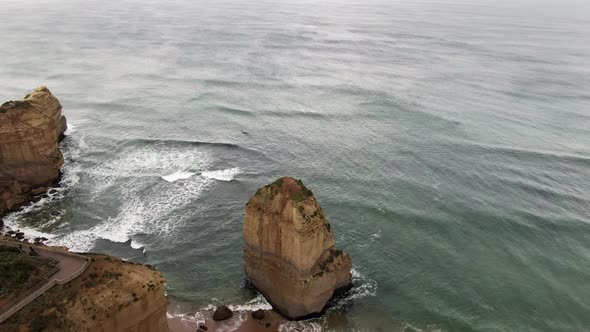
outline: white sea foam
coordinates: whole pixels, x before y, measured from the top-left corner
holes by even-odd
[[[195,146],[168,146],[164,144],[153,144],[120,153],[118,158],[80,171],[70,164],[68,170],[79,172],[78,180],[90,188],[94,201],[108,200],[114,189],[120,191],[117,201],[121,202],[115,215],[107,218],[102,222],[89,229],[70,232],[54,239],[54,243],[70,247],[74,250],[81,251],[91,250],[96,239],[101,238],[116,242],[125,242],[131,239],[131,247],[143,247],[132,238],[136,234],[156,234],[161,237],[169,236],[176,229],[184,224],[191,216],[175,213],[202,195],[205,190],[217,180],[230,181],[234,175],[239,173],[239,168],[232,168],[224,170],[204,171],[201,176],[193,176],[200,170],[209,168],[213,160],[210,154],[200,151]],[[64,180],[74,177],[66,172]],[[166,182],[155,180],[163,178]]]
[[[24,206],[21,210],[13,212],[3,218],[4,224],[11,229],[16,230],[20,229],[21,231],[25,233],[25,237],[30,240],[35,237],[44,237],[50,239],[54,238],[55,236],[46,232],[41,231],[40,229],[51,226],[59,220],[61,214],[58,210],[58,215],[49,217],[47,220],[44,220],[43,224],[38,224],[35,228],[25,225],[20,222],[22,218],[24,218],[29,214],[37,213],[53,202],[54,202],[63,198],[63,188],[50,188],[48,192],[44,194],[45,197],[41,198],[37,201]]]
[[[171,174],[164,176],[161,178],[169,182],[174,182],[174,181],[187,179],[196,174],[195,172],[178,171]]]
[[[426,329],[423,329],[416,327],[409,323],[405,323],[402,327],[401,332],[442,332],[443,330],[438,327],[434,325],[427,326]]]
[[[202,172],[202,176],[212,179],[223,181],[230,181],[234,179],[234,177],[240,173],[240,169],[237,167],[233,167],[235,168],[223,169],[225,170],[206,171]]]
[[[290,321],[284,323],[279,326],[278,331],[281,332],[291,332],[295,331],[304,332],[322,332],[322,326],[318,323],[314,322],[298,321]]]
[[[266,300],[262,295],[258,294],[255,298],[241,305],[228,305],[228,309],[229,308],[233,311],[245,311],[266,310],[270,310],[273,308],[272,307]]]
[[[62,170],[61,188],[52,189],[52,194],[7,217],[5,222],[12,228],[24,230],[32,236],[43,236],[50,239],[49,244],[66,246],[75,251],[88,251],[93,248],[96,239],[101,238],[116,242],[125,242],[132,239],[131,246],[138,249],[145,246],[132,237],[136,234],[155,234],[161,237],[169,236],[174,230],[186,223],[191,215],[176,213],[191,202],[200,197],[207,188],[219,181],[230,181],[241,171],[237,167],[219,170],[211,169],[214,159],[212,155],[195,146],[177,145],[158,143],[137,147],[131,147],[120,152],[115,159],[108,159],[98,164],[84,160],[85,151],[92,148],[92,141],[87,142],[83,132],[74,130],[77,126],[71,126],[70,136],[63,147],[66,162]],[[53,202],[61,200],[70,188],[78,188],[81,184],[88,191],[89,199],[98,203],[104,202],[112,207],[112,195],[117,195],[115,210],[101,222],[86,229],[65,229],[62,234],[51,235],[22,225],[28,214],[38,212]],[[61,216],[54,216],[43,225],[48,227],[60,220]],[[202,176],[194,176],[200,172]]]
[[[144,244],[141,243],[136,240],[132,240],[130,244],[131,248],[136,249],[140,249],[144,248]]]
[[[66,136],[69,136],[76,131],[76,126],[70,123],[68,123],[67,128],[64,132],[63,134]]]
[[[370,236],[371,241],[373,241],[377,239],[381,238],[381,230],[379,230],[379,232],[372,234]]]
[[[25,233],[26,238],[30,240],[36,237],[44,237],[51,240],[54,236],[54,235],[47,233],[42,232],[30,227],[24,226],[15,222],[13,218],[5,218],[4,221],[5,226],[9,227],[12,230],[20,230],[20,231]]]
[[[128,185],[128,189],[123,195],[122,204],[116,216],[110,218],[88,230],[76,231],[56,240],[60,244],[68,246],[79,251],[88,251],[93,247],[94,241],[98,238],[106,239],[115,242],[125,242],[132,239],[133,235],[140,233],[145,234],[157,234],[161,236],[166,236],[186,221],[187,216],[174,215],[173,211],[184,206],[192,200],[198,198],[208,185],[207,180],[196,178],[190,181],[172,183],[171,188],[159,188],[153,191],[148,195],[143,195],[139,193],[144,187],[139,184],[140,180],[133,181]],[[132,240],[131,245],[139,246]]]
[[[334,309],[338,310],[356,301],[365,297],[373,296],[377,296],[377,282],[374,280],[369,278],[361,273],[353,267],[351,271],[352,277],[352,283],[353,287],[350,289],[345,297],[338,300],[338,302],[334,305]]]
[[[236,331],[240,326],[249,316],[251,311],[260,310],[270,310],[272,309],[271,305],[267,302],[263,296],[259,294],[251,300],[243,304],[233,305],[228,305],[228,308],[234,313],[233,317],[222,322],[218,322],[216,326],[216,330],[227,332]],[[168,318],[178,317],[183,321],[192,322],[197,324],[200,323],[204,323],[212,318],[213,313],[218,305],[222,303],[214,297],[212,303],[200,309],[193,314],[172,314],[168,313]]]

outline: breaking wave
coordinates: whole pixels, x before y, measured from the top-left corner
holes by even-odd
[[[221,170],[207,171],[203,171],[200,175],[206,178],[218,180],[223,181],[229,181],[233,180],[236,175],[240,173],[240,169],[237,167],[233,168]],[[162,180],[163,179],[169,182],[174,182],[178,180],[184,180],[189,178],[199,173],[194,172],[182,171],[177,171],[168,175],[162,176]]]
[[[329,311],[336,311],[345,310],[349,306],[353,304],[354,302],[366,297],[377,296],[377,282],[363,274],[353,267],[351,271],[352,277],[352,288],[346,292],[343,296],[331,300],[330,307]]]
[[[314,322],[298,321],[290,321],[284,323],[279,326],[278,331],[281,332],[291,332],[295,331],[302,332],[319,332],[323,331],[322,326],[318,323]]]
[[[240,173],[240,169],[238,167],[227,169],[223,170],[209,171],[204,171],[201,175],[207,178],[212,179],[223,181],[229,181],[233,180],[236,175]]]
[[[196,174],[197,173],[192,172],[178,171],[168,175],[162,176],[162,180],[163,179],[169,182],[174,182],[178,180],[182,180],[187,179]]]

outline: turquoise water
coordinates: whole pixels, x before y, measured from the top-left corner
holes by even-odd
[[[356,285],[348,296],[335,302],[324,318],[305,323],[308,330],[347,331],[587,331],[590,325],[590,9],[586,1],[324,1],[320,4],[298,0],[270,1],[4,1],[1,5],[0,100],[22,97],[37,85],[46,84],[61,101],[72,128],[62,145],[67,158],[62,185],[50,198],[8,218],[8,223],[49,235],[52,241],[80,251],[101,251],[157,266],[168,278],[168,293],[174,300],[173,312],[193,311],[214,303],[261,304],[261,299],[243,286],[241,224],[246,200],[261,186],[284,174],[302,179],[313,190],[335,230],[337,245],[352,254]]]

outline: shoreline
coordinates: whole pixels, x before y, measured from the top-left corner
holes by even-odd
[[[200,326],[207,326],[207,332],[227,332],[231,331],[240,332],[278,332],[281,325],[288,321],[273,310],[264,310],[264,318],[260,320],[255,319],[251,316],[252,310],[237,311],[233,311],[233,316],[227,320],[219,321],[214,321],[212,318],[214,310],[205,310],[197,311],[194,315],[184,314],[175,315],[167,313],[168,326],[170,332],[195,332]]]

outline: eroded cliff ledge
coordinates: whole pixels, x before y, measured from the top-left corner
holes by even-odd
[[[159,272],[148,266],[126,262],[111,256],[96,254],[85,254],[92,258],[92,262],[83,274],[66,284],[54,286],[42,295],[0,324],[0,331],[37,331],[60,332],[73,331],[122,332],[168,332],[166,311],[168,303],[163,284],[165,280]]]
[[[0,106],[0,217],[13,208],[28,201],[31,191],[51,185],[59,178],[59,168],[63,165],[63,156],[57,145],[66,128],[66,120],[61,111],[62,106],[46,87],[38,87],[22,100],[6,102]],[[43,192],[42,188],[35,193]]]
[[[323,211],[310,190],[305,187],[301,181],[288,177],[284,177],[258,190],[246,205],[246,212],[243,226],[244,242],[244,265],[246,274],[252,283],[265,297],[273,305],[274,309],[289,319],[298,319],[321,313],[325,305],[337,289],[347,287],[351,282],[351,260],[348,254],[335,248],[332,230],[324,215]]]

